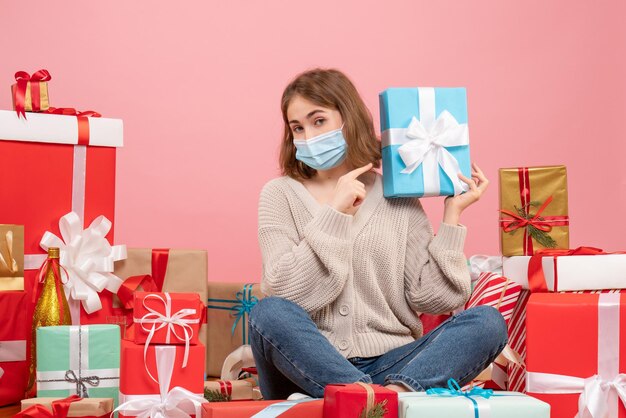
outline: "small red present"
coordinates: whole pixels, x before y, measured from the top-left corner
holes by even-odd
[[[29,365],[27,361],[27,345],[31,324],[28,317],[27,308],[29,300],[26,293],[21,291],[0,291],[0,337],[0,406],[17,402],[24,398],[29,375]]]
[[[376,384],[359,383],[349,384],[331,384],[326,386],[324,394],[324,418],[341,418],[358,417],[362,412],[369,413],[375,408],[382,409],[382,417],[394,418],[398,416],[398,393]]]
[[[308,399],[297,401],[248,401],[226,402],[214,402],[203,404],[202,418],[250,418],[265,411],[270,416],[280,416],[280,418],[323,418],[323,400],[315,400]]]
[[[133,321],[135,325],[134,340],[136,344],[174,344],[195,345],[199,343],[199,330],[204,318],[205,308],[197,293],[143,292],[134,292]]]
[[[158,376],[165,376],[172,387],[179,386],[197,394],[203,394],[204,388],[204,355],[205,347],[201,344],[190,346],[187,357],[184,346],[176,345],[149,345],[144,357],[144,346],[123,339],[121,345],[120,372],[120,392],[125,395],[158,394],[160,389],[158,382],[164,380]],[[173,372],[169,374],[162,369],[163,362],[172,363]]]
[[[137,416],[159,408],[166,404],[170,407],[175,407],[189,415],[200,415],[201,404],[205,402],[204,396],[204,346],[200,344],[189,347],[188,359],[185,359],[185,347],[174,345],[148,345],[144,357],[144,346],[135,344],[131,341],[122,340],[120,366],[120,404],[116,409],[120,417]]]

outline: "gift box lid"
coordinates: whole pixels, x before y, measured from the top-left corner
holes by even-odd
[[[79,144],[79,123],[77,116],[37,113],[28,113],[28,120],[20,119],[15,111],[0,110],[0,140],[50,143],[63,144]],[[123,147],[123,121],[119,119],[88,117],[88,146]]]

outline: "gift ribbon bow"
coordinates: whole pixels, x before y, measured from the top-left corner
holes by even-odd
[[[527,371],[527,392],[563,394],[568,393],[580,393],[576,418],[605,418],[618,416],[618,400],[613,397],[613,393],[620,399],[622,404],[626,408],[626,374],[619,373],[620,353],[620,306],[621,298],[619,293],[605,293],[599,295],[598,304],[598,353],[597,374],[586,378],[571,376]]]
[[[489,389],[483,389],[478,387],[474,387],[470,390],[463,391],[455,379],[448,379],[448,388],[432,388],[427,390],[425,394],[438,396],[459,397],[464,397],[471,401],[473,405],[475,418],[479,418],[481,409],[481,404],[474,398],[481,397],[488,400],[493,394],[493,390]]]
[[[435,121],[431,128],[427,129],[414,115],[405,134],[410,140],[398,148],[398,152],[406,167],[400,173],[410,174],[421,164],[428,159],[435,161],[433,172],[424,173],[424,177],[430,176],[439,177],[439,166],[454,184],[455,195],[468,190],[467,185],[458,178],[457,173],[461,172],[458,162],[454,156],[446,149],[447,147],[467,145],[469,141],[468,129],[466,124],[459,124],[449,111],[443,111]]]
[[[242,291],[236,293],[235,300],[223,299],[216,299],[212,298],[208,299],[208,303],[229,303],[233,304],[231,307],[225,306],[207,305],[207,309],[216,309],[233,311],[233,315],[235,320],[231,329],[231,335],[234,335],[235,331],[240,320],[244,319],[244,324],[242,327],[242,344],[249,344],[246,334],[245,317],[249,314],[251,310],[258,302],[258,298],[252,294],[253,286],[255,284],[245,284]]]
[[[151,341],[156,331],[166,327],[167,332],[166,339],[166,344],[170,344],[171,334],[179,340],[185,342],[185,349],[182,367],[186,367],[188,360],[190,341],[193,336],[193,330],[190,324],[199,324],[200,318],[187,318],[197,316],[198,313],[196,309],[186,308],[180,310],[172,314],[172,301],[169,292],[164,292],[165,298],[157,294],[150,293],[145,296],[142,302],[144,308],[149,312],[140,318],[134,318],[134,322],[141,324],[142,329],[148,334],[144,347],[144,363],[148,374],[156,383],[157,381],[149,371],[147,365],[147,352]],[[148,300],[155,300],[162,303],[164,314],[148,305]],[[177,329],[181,330],[185,335],[179,335]]]
[[[95,387],[99,386],[100,382],[100,378],[97,376],[85,376],[77,377],[73,370],[67,370],[65,374],[65,381],[76,384],[76,394],[82,398],[88,398],[88,391],[85,383],[89,384],[90,386]]]
[[[73,395],[64,399],[53,401],[51,404],[52,411],[40,404],[35,404],[16,414],[13,418],[66,418],[70,407],[71,403],[82,400],[79,396]]]
[[[115,294],[123,281],[113,274],[115,262],[126,258],[126,247],[122,245],[111,246],[105,237],[111,229],[112,224],[106,217],[100,216],[93,221],[87,229],[82,230],[82,223],[77,213],[71,212],[59,219],[60,238],[48,231],[43,235],[40,245],[46,251],[51,247],[60,247],[60,263],[67,272],[67,280],[65,286],[69,296],[76,301],[81,301],[83,307],[88,314],[102,309],[99,293],[105,289]]]
[[[117,407],[113,412],[121,412],[125,415],[130,416],[136,416],[140,418],[189,418],[193,413],[197,417],[201,417],[201,404],[208,402],[203,396],[195,394],[181,387],[175,387],[169,391],[176,355],[176,347],[172,346],[156,346],[155,351],[159,389],[160,393],[158,396],[144,395],[122,395],[122,398],[129,399]]]
[[[15,73],[15,79],[17,84],[15,92],[15,107],[18,117],[23,116],[26,120],[25,104],[27,88],[29,82],[33,82],[31,85],[31,98],[33,111],[40,111],[40,105],[39,82],[51,80],[51,75],[47,70],[41,69],[33,74],[32,76],[28,73],[24,71],[19,71]]]
[[[554,197],[550,196],[546,200],[532,217],[525,218],[509,210],[499,210],[502,213],[511,217],[501,219],[501,226],[506,233],[511,232],[515,230],[532,226],[541,231],[546,232],[550,232],[552,229],[552,221],[542,218],[541,214],[552,201]]]
[[[6,259],[0,251],[0,264],[4,266],[10,273],[15,273],[20,270],[17,262],[13,256],[13,231],[10,230],[5,233],[4,240],[6,245],[7,251],[7,255]]]

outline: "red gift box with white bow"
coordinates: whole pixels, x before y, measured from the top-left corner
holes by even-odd
[[[195,345],[199,343],[199,331],[206,313],[205,307],[197,293],[143,292],[135,292],[133,307],[134,338],[135,344],[170,344]]]
[[[0,171],[4,180],[0,192],[0,218],[5,223],[24,225],[25,288],[29,293],[33,287],[37,270],[46,258],[46,249],[41,244],[47,232],[52,242],[68,254],[66,268],[70,275],[68,286],[75,323],[87,323],[105,323],[112,310],[112,296],[121,282],[112,277],[113,262],[124,257],[121,248],[112,249],[115,205],[115,168],[116,150],[123,145],[123,122],[118,119],[55,114],[31,113],[26,120],[20,119],[14,111],[0,111]],[[70,212],[76,214],[62,220]],[[81,239],[82,245],[77,245],[77,239]],[[87,239],[91,245],[84,245]]]

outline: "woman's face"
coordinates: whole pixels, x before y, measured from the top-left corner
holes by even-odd
[[[287,117],[294,139],[302,140],[306,140],[327,132],[341,128],[343,121],[340,112],[336,110],[318,105],[296,94],[291,100],[287,109]]]

